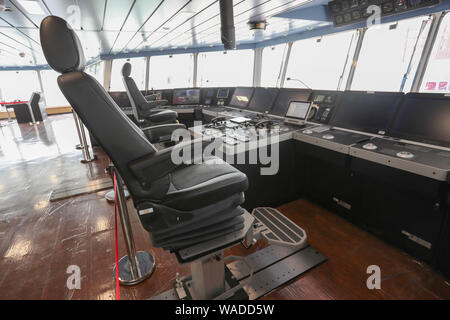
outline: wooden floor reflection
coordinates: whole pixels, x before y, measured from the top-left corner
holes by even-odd
[[[95,150],[98,160],[88,164],[80,164],[81,152],[74,148],[78,142],[73,120],[71,114],[49,117],[46,121],[36,126],[11,124],[0,128],[0,299],[115,299],[115,289],[113,276],[114,256],[114,207],[104,199],[104,191],[50,203],[48,199],[52,190],[71,182],[88,181],[105,177],[104,169],[109,161],[101,150]],[[264,298],[270,299],[450,299],[450,285],[446,279],[425,265],[322,208],[303,199],[283,205],[279,209],[308,232],[309,242],[330,260]],[[177,271],[182,275],[189,273],[188,267],[179,265],[173,255],[160,249],[151,247],[148,235],[141,226],[136,215],[132,214],[132,222],[137,248],[151,253],[156,257],[157,265],[153,276],[140,285],[121,288],[121,299],[145,299],[171,288]],[[366,286],[366,268],[372,264],[380,265],[382,272],[381,290],[368,290]],[[82,278],[80,290],[69,290],[66,285],[68,277],[66,270],[71,265],[80,266]],[[239,246],[227,251],[245,256],[249,252]],[[120,235],[120,257],[125,254],[122,236]],[[128,201],[129,211],[135,213],[131,201]]]

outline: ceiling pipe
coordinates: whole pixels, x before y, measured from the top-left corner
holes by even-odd
[[[224,46],[225,50],[236,49],[235,32],[234,19],[233,4],[233,0],[220,0],[220,5],[221,27],[221,39]]]

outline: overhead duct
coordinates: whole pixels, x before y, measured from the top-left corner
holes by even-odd
[[[220,5],[221,27],[221,39],[225,49],[227,50],[236,48],[235,37],[234,17],[233,8],[233,0],[220,0]]]

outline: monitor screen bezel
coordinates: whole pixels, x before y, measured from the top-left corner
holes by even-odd
[[[230,91],[230,89],[228,88],[218,88],[217,90],[216,99],[228,99]],[[226,97],[219,96],[219,92],[222,90],[226,90]]]
[[[425,144],[438,146],[446,148],[450,148],[450,141],[446,141],[433,139],[430,139],[426,137],[413,135],[414,134],[401,133],[394,131],[395,124],[400,114],[402,109],[406,103],[409,97],[422,97],[427,99],[448,100],[450,105],[450,94],[440,93],[409,93],[404,96],[399,106],[395,116],[387,132],[388,136],[399,139],[422,143]]]
[[[269,112],[269,114],[275,116],[280,117],[284,117],[287,111],[287,108],[284,113],[276,114],[274,112],[277,105],[277,103],[281,96],[286,93],[293,92],[301,93],[305,95],[305,100],[309,101],[311,97],[311,95],[313,91],[312,89],[304,88],[280,88],[278,95],[273,104],[272,108]],[[301,101],[297,99],[293,99],[289,101],[288,106],[291,101]]]
[[[247,109],[250,102],[252,98],[254,93],[255,87],[236,87],[233,93],[233,95],[230,99],[229,106],[232,107],[242,109]],[[239,89],[247,89],[251,90],[251,94],[246,105],[244,106],[238,106],[231,104],[233,100],[234,95],[235,97],[236,91]]]
[[[346,129],[365,133],[379,135],[385,135],[392,123],[397,113],[400,104],[404,96],[403,92],[374,91],[344,91],[340,98],[338,105],[336,106],[332,116],[329,122],[330,125],[334,127]],[[357,94],[378,95],[391,95],[397,98],[396,104],[392,107],[395,109],[392,114],[392,118],[387,122],[385,130],[370,128],[359,126],[351,125],[353,126],[348,125],[336,124],[336,118],[340,110],[342,110],[346,95]]]
[[[269,87],[255,87],[253,93],[252,97],[247,106],[248,110],[259,113],[268,114],[272,109],[277,99],[280,92],[280,90],[279,88]],[[272,90],[276,93],[275,94],[273,101],[270,105],[271,106],[268,105],[266,110],[262,111],[255,108],[252,108],[251,105],[253,101],[254,100],[258,90],[263,90],[267,91]]]
[[[199,88],[182,88],[178,89],[173,89],[172,100],[172,105],[199,105],[201,100],[201,89]],[[181,103],[174,103],[175,96],[175,92],[178,91],[186,91],[186,95],[187,95],[187,91],[191,91],[189,90],[197,90],[198,92],[198,98],[199,96],[198,102],[193,102],[187,103],[189,102]]]

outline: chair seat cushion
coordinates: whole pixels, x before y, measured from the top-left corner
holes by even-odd
[[[170,174],[170,186],[168,192],[161,203],[166,206],[180,210],[189,211],[204,207],[229,197],[235,194],[243,192],[248,188],[248,180],[245,174],[218,158],[213,157],[202,163],[183,167],[181,167]]]

